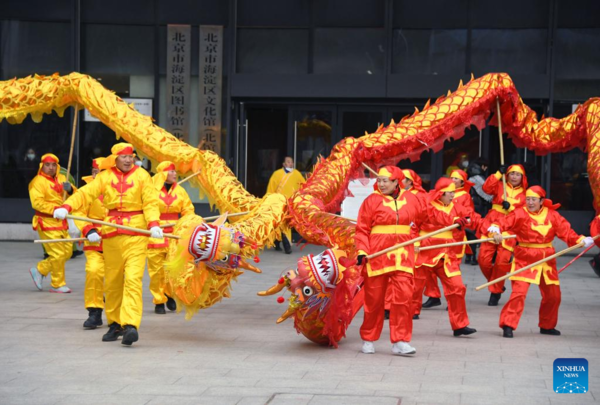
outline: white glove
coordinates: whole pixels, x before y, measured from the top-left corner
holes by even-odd
[[[151,238],[163,238],[163,233],[162,229],[158,226],[155,226],[150,229],[151,233]]]
[[[487,231],[489,232],[487,233],[495,233],[499,234],[501,233],[499,227],[494,225],[490,226]]]
[[[58,208],[54,210],[53,216],[55,219],[64,220],[68,214],[68,210],[64,208]]]
[[[592,237],[588,236],[581,241],[584,243],[584,248],[587,248],[593,245],[594,243],[594,239]]]
[[[68,225],[68,231],[69,235],[73,238],[78,238],[80,235],[80,231],[76,226],[73,220],[71,219],[67,219]]]
[[[92,243],[97,243],[101,241],[101,235],[96,232],[91,232],[93,233],[89,233],[87,237],[88,241]]]

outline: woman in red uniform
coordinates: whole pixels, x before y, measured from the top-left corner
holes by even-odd
[[[462,281],[460,265],[463,246],[457,246],[419,251],[416,261],[415,276],[416,289],[413,301],[416,313],[420,312],[421,292],[427,276],[427,271],[434,272],[441,281],[446,299],[448,303],[448,312],[451,326],[454,332],[454,336],[469,335],[475,333],[475,329],[468,327],[469,323],[465,300],[466,288]],[[436,231],[456,223],[461,227],[435,235],[421,242],[420,248],[461,241],[465,238],[464,227],[474,229],[480,226],[482,222],[480,215],[466,209],[461,205],[454,204],[455,186],[454,182],[448,178],[440,178],[436,184],[435,189],[431,191],[429,196],[426,215],[420,225],[421,235]]]
[[[487,225],[498,223],[517,207],[525,204],[525,191],[528,185],[523,165],[510,165],[507,169],[501,166],[500,171],[487,178],[483,186],[483,192],[493,196],[493,205],[485,219]],[[478,260],[482,272],[488,281],[492,280],[505,275],[509,272],[511,265],[511,257],[516,243],[514,239],[508,239],[499,244],[485,242],[481,244]],[[491,293],[488,306],[497,306],[502,294],[505,289],[503,281],[492,285],[488,289]],[[506,200],[504,200],[504,186],[502,180],[503,174],[506,178]],[[494,263],[494,254],[497,255]]]
[[[413,278],[414,256],[414,246],[410,245],[366,261],[366,256],[411,239],[411,225],[417,221],[419,213],[419,203],[415,195],[400,188],[399,183],[404,177],[400,169],[393,166],[386,166],[379,170],[376,189],[362,204],[358,215],[355,239],[358,252],[358,265],[365,265],[366,271],[364,285],[365,296],[364,311],[364,319],[360,332],[363,342],[362,353],[375,353],[374,342],[379,339],[383,326],[386,289],[390,290],[391,297],[390,310],[390,336],[393,354],[413,354],[417,352],[409,343],[412,336],[412,322],[411,301],[414,288]]]
[[[583,241],[586,247],[591,246],[594,242],[592,238],[578,235],[572,230],[570,225],[556,210],[561,204],[553,205],[551,200],[545,198],[546,194],[540,186],[533,186],[526,191],[526,206],[518,208],[500,222],[500,229],[509,231],[517,235],[517,245],[514,251],[514,259],[511,272],[547,257],[555,253],[552,243],[557,236],[571,246]],[[558,312],[561,300],[561,294],[556,266],[556,260],[552,259],[510,278],[512,282],[512,290],[511,295],[501,312],[499,325],[503,330],[503,336],[507,338],[513,338],[513,332],[517,327],[525,305],[526,296],[530,285],[535,284],[539,286],[542,297],[539,313],[539,325],[541,334],[558,336],[560,332],[555,329],[558,318]]]

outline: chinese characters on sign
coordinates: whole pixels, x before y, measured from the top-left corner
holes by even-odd
[[[168,25],[167,38],[167,73],[166,77],[167,111],[167,122],[166,129],[172,134],[182,141],[188,142],[189,138],[189,118],[190,98],[191,26],[187,25]]]
[[[199,79],[199,85],[200,89],[199,98],[199,139],[205,141],[204,148],[208,149],[220,154],[221,142],[221,114],[222,92],[222,60],[223,38],[223,26],[200,26]]]

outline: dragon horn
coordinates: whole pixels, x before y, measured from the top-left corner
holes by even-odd
[[[268,296],[277,294],[285,288],[285,283],[278,283],[267,289],[269,290],[258,292],[257,295],[260,296]]]
[[[294,314],[295,310],[288,308],[276,322],[277,324],[281,323],[286,320]]]
[[[256,273],[262,273],[262,271],[258,268],[254,266],[243,260],[240,260],[239,265],[241,268],[252,271]]]

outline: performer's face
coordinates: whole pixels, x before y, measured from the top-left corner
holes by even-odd
[[[508,180],[510,184],[514,187],[521,185],[522,181],[522,174],[517,172],[510,172],[508,175]]]
[[[527,207],[530,212],[536,212],[540,210],[542,204],[542,200],[541,198],[533,197],[526,197],[526,203]]]
[[[286,157],[283,163],[283,167],[289,168],[293,168],[294,166],[294,162],[292,158],[290,157]]]
[[[177,172],[174,170],[169,170],[167,174],[166,183],[169,184],[173,184],[177,179]]]
[[[96,175],[100,172],[100,169],[96,168],[92,168],[92,172],[91,173],[93,178],[95,179]]]
[[[125,173],[129,172],[132,168],[134,164],[134,156],[132,155],[118,155],[116,159],[116,167],[120,170]]]
[[[458,178],[453,177],[451,178],[455,185],[456,189],[462,188],[464,184],[464,182],[463,180]]]
[[[383,194],[387,195],[391,195],[397,187],[398,185],[398,180],[392,180],[388,177],[378,177],[377,180],[377,184],[379,189]]]
[[[452,202],[453,198],[454,198],[455,192],[451,191],[453,192],[444,192],[440,198],[443,204],[448,205]]]
[[[51,177],[55,177],[56,176],[57,168],[57,163],[53,162],[45,162],[42,167],[42,172],[47,175]]]
[[[413,182],[409,179],[405,177],[406,178],[402,179],[402,185],[403,189],[407,190],[411,188],[413,186]]]

